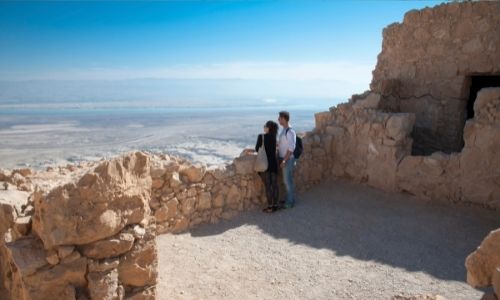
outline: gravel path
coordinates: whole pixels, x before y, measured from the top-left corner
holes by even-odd
[[[439,294],[450,299],[479,299],[483,292],[469,287],[465,282],[464,260],[469,253],[475,249],[490,230],[500,227],[500,213],[470,207],[456,206],[444,203],[429,203],[407,195],[387,193],[347,182],[337,182],[323,185],[301,195],[301,200],[295,208],[270,215],[259,212],[245,212],[231,220],[212,225],[206,224],[181,235],[163,235],[158,238],[159,248],[159,278],[158,293],[160,299],[387,299],[394,295]]]

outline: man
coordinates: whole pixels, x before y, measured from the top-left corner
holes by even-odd
[[[282,171],[284,184],[286,189],[286,201],[284,207],[287,208],[292,208],[295,203],[295,190],[293,176],[293,172],[295,165],[294,151],[296,146],[296,132],[291,128],[289,123],[290,119],[290,114],[286,111],[280,111],[278,121],[282,128],[278,141],[278,153],[280,165]]]

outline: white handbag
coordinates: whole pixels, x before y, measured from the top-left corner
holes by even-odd
[[[259,172],[263,172],[267,171],[268,167],[268,162],[264,144],[264,135],[261,135],[262,141],[262,143],[258,150],[257,155],[257,156],[254,167],[254,171]]]

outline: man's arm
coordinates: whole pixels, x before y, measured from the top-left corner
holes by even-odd
[[[283,159],[282,165],[283,167],[291,156],[292,156],[296,146],[296,136],[295,132],[291,129],[286,133],[286,138],[288,146],[287,152],[284,158]]]

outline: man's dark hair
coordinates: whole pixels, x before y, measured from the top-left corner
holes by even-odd
[[[288,123],[290,119],[290,113],[287,111],[282,111],[280,112],[279,113],[279,117],[285,119]]]

